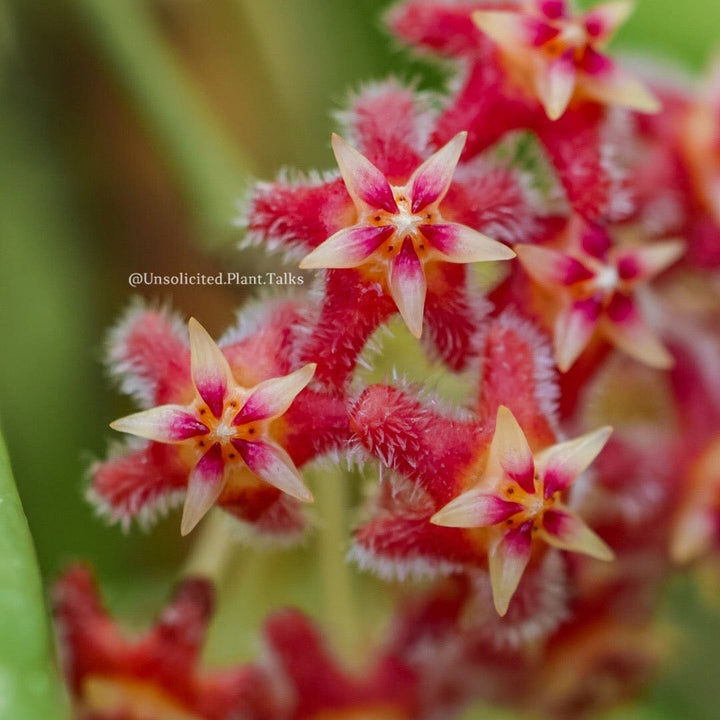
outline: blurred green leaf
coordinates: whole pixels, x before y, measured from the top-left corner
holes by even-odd
[[[217,230],[228,227],[235,214],[235,204],[244,186],[249,168],[247,160],[226,133],[197,88],[185,74],[172,48],[155,25],[147,4],[139,1],[111,2],[104,0],[76,0],[75,9],[86,31],[112,66],[119,81],[128,93],[135,110],[166,154],[196,215],[209,231],[204,235],[209,245],[227,238]]]
[[[13,480],[8,455],[3,441],[0,436],[0,717],[15,720],[60,720],[67,717],[54,662],[39,572],[28,526]]]

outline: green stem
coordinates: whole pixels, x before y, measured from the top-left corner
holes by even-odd
[[[351,571],[345,560],[348,522],[347,511],[348,506],[346,476],[339,468],[329,469],[325,467],[315,473],[314,489],[318,513],[320,517],[318,556],[322,590],[321,602],[323,623],[336,649],[350,659],[354,650],[358,648],[360,634]]]
[[[199,534],[189,554],[182,571],[183,576],[196,575],[203,575],[211,579],[219,589],[227,577],[235,545],[230,536],[232,519],[220,510],[213,509],[198,530]]]
[[[67,717],[66,704],[56,670],[43,595],[43,591],[30,531],[13,480],[8,455],[3,441],[0,436],[0,716],[17,720],[62,720]]]
[[[87,31],[113,66],[119,79],[134,101],[135,109],[166,153],[178,174],[186,196],[199,218],[213,228],[228,227],[235,213],[235,203],[244,186],[250,165],[226,134],[197,89],[183,71],[171,47],[158,30],[148,9],[148,4],[133,0],[118,2],[106,0],[76,0],[74,6]]]

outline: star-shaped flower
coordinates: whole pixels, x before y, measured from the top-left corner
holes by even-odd
[[[439,261],[458,263],[505,260],[514,257],[513,250],[467,226],[445,220],[438,208],[447,194],[467,133],[460,133],[419,166],[403,186],[392,186],[380,170],[338,135],[333,135],[332,145],[344,182],[357,211],[357,222],[350,227],[341,229],[305,257],[300,264],[300,268],[360,268],[367,277],[381,283],[389,292],[406,324],[414,336],[421,337],[426,291],[426,265]]]
[[[610,247],[610,237],[604,229],[585,226],[577,217],[568,224],[569,246],[566,251],[534,245],[518,245],[517,250],[519,260],[529,275],[557,301],[559,309],[554,320],[554,347],[558,367],[566,373],[595,336],[601,336],[636,359],[653,367],[669,368],[674,360],[644,319],[638,300],[644,285],[673,264],[684,252],[684,243],[675,240],[659,241],[643,245]]]
[[[433,124],[433,141],[439,146],[463,129],[469,134],[462,158],[466,161],[487,149],[513,130],[532,130],[543,145],[574,210],[589,219],[608,221],[626,217],[628,210],[621,172],[626,155],[619,152],[629,140],[630,127],[616,121],[617,113],[610,113],[607,101],[642,104],[641,98],[649,99],[649,93],[619,70],[600,50],[626,12],[621,5],[600,6],[580,17],[571,17],[565,3],[496,3],[459,0],[405,0],[394,7],[388,18],[393,32],[403,41],[426,53],[448,57],[463,67],[462,82]],[[565,104],[567,108],[552,121],[537,94],[541,92],[554,116]]]
[[[310,383],[315,366],[311,363],[283,377],[271,378],[247,389],[235,381],[227,359],[200,323],[191,317],[189,322],[191,375],[194,391],[194,398],[188,404],[166,404],[124,417],[110,424],[113,429],[162,443],[181,445],[185,460],[193,466],[189,476],[180,533],[187,535],[215,503],[227,485],[232,485],[239,470],[246,468],[264,481],[301,501],[310,502],[312,498],[291,458],[278,441],[278,419],[284,415],[296,397]]]
[[[460,127],[437,143],[431,135],[437,113],[422,94],[393,80],[370,84],[352,98],[342,116],[344,137],[350,138],[357,153],[339,138],[335,141],[344,176],[280,176],[276,181],[258,183],[253,189],[240,222],[246,231],[245,242],[267,249],[280,249],[311,264],[315,251],[333,237],[344,238],[339,255],[342,267],[325,271],[321,278],[322,300],[318,312],[304,317],[306,341],[295,353],[302,362],[316,362],[315,386],[342,393],[355,368],[358,358],[371,335],[397,312],[398,305],[404,305],[418,331],[423,325],[423,345],[452,370],[463,370],[475,355],[471,339],[483,320],[488,308],[473,287],[468,265],[443,259],[442,252],[469,251],[470,246],[460,247],[467,227],[510,245],[539,235],[544,214],[521,169],[509,167],[505,160],[488,156],[454,167],[464,134],[453,140],[465,127]],[[399,205],[392,188],[422,189],[409,179],[413,176],[425,183],[427,207],[413,210],[409,195]],[[430,238],[441,249],[420,241],[422,224],[427,225]],[[404,223],[410,239],[407,245],[399,231]],[[429,164],[425,165],[436,149],[450,142]],[[401,302],[394,300],[390,287],[395,287]],[[443,184],[452,175],[452,182],[447,190]],[[427,212],[436,223],[428,225]],[[491,250],[511,254],[491,245]],[[338,258],[337,245],[330,254]],[[370,211],[375,202],[380,212]],[[394,233],[401,242],[389,240]],[[411,220],[418,214],[420,223]]]
[[[472,14],[476,25],[498,45],[504,58],[520,82],[536,95],[551,120],[556,120],[565,112],[574,97],[591,99],[602,104],[620,105],[646,112],[657,112],[660,104],[644,85],[626,73],[602,51],[619,27],[632,12],[633,4],[630,0],[618,0],[601,4],[583,13],[573,14],[567,0],[525,0],[518,10],[478,10]]]
[[[488,551],[488,559],[495,606],[500,615],[504,615],[531,556],[534,541],[541,540],[560,549],[580,552],[602,560],[612,560],[613,552],[563,501],[563,494],[593,461],[609,438],[612,429],[606,427],[573,440],[553,445],[534,455],[520,426],[510,410],[502,405],[498,410],[496,424],[486,468],[476,485],[455,498],[432,516],[431,523],[448,527],[471,528],[488,527],[491,533]]]

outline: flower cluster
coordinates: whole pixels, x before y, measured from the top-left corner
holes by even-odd
[[[337,171],[255,184],[247,200],[242,220],[246,244],[284,253],[287,261],[318,272],[312,290],[264,300],[239,312],[237,325],[216,343],[194,318],[186,328],[170,311],[135,305],[112,332],[108,346],[109,370],[142,410],[111,423],[114,429],[133,436],[92,467],[88,497],[100,513],[128,528],[184,501],[181,533],[190,533],[214,504],[234,517],[246,541],[289,546],[313,526],[303,507],[313,499],[305,466],[342,459],[377,470],[378,481],[351,493],[362,500],[349,544],[348,562],[402,587],[404,596],[362,674],[340,669],[312,622],[294,609],[270,615],[263,631],[269,660],[211,673],[198,671],[198,655],[210,613],[212,590],[206,580],[186,579],[153,630],[133,641],[121,633],[101,608],[87,570],[73,568],[58,584],[56,607],[68,678],[82,720],[226,719],[291,720],[451,718],[478,699],[571,720],[634,695],[663,657],[664,645],[653,620],[661,585],[676,566],[714,557],[720,547],[720,338],[718,334],[720,239],[720,85],[716,78],[695,92],[644,67],[640,77],[607,54],[606,43],[632,10],[629,1],[612,1],[578,14],[566,0],[471,1],[404,0],[386,16],[392,33],[416,51],[453,60],[459,72],[447,92],[433,96],[394,80],[370,84],[352,97],[332,142]],[[401,375],[410,355],[421,354],[463,390],[446,398]],[[384,359],[380,337],[390,326],[403,340],[394,381],[376,382],[368,368]],[[357,474],[335,475],[328,482],[356,482]]]

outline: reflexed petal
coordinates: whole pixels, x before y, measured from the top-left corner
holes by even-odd
[[[191,371],[193,382],[197,391],[215,417],[220,418],[223,411],[224,402],[229,386],[234,382],[228,362],[220,349],[200,323],[192,317],[189,322],[189,329],[191,353]]]
[[[437,525],[452,527],[469,528],[491,526],[503,521],[522,510],[523,506],[517,503],[507,501],[502,498],[492,494],[484,493],[477,489],[472,489],[455,498],[432,516],[431,522]]]
[[[665,241],[633,249],[625,252],[618,258],[617,265],[619,274],[622,279],[649,279],[659,274],[681,257],[685,249],[685,244],[681,241]]]
[[[223,489],[223,479],[224,463],[220,445],[216,442],[198,462],[190,474],[188,480],[188,486],[181,524],[181,534],[184,536],[191,532],[197,524],[216,502]]]
[[[509,247],[486,236],[464,225],[455,223],[443,223],[445,224],[422,225],[418,227],[420,231],[434,249],[440,253],[444,261],[455,263],[463,263],[504,260],[510,259],[516,255]]]
[[[595,431],[584,435],[575,439],[554,445],[539,453],[536,457],[536,465],[544,483],[544,495],[547,500],[554,492],[566,490],[583,471],[592,463],[603,448],[612,433],[612,427],[606,426]]]
[[[562,116],[567,108],[573,95],[576,86],[577,74],[574,58],[574,50],[570,49],[549,63],[543,71],[539,72],[536,78],[536,88],[539,99],[545,110],[548,117],[552,120],[556,120]]]
[[[358,225],[340,230],[316,248],[300,262],[299,267],[303,269],[324,268],[353,268],[363,264],[376,249],[395,232],[395,228],[391,226],[375,226]]]
[[[521,264],[526,271],[536,282],[545,287],[550,287],[558,285],[568,285],[593,278],[593,273],[575,258],[567,254],[549,248],[528,244],[519,244],[514,247]]]
[[[110,423],[110,427],[116,430],[163,443],[176,443],[208,432],[208,428],[203,424],[183,406],[177,405],[164,405],[121,418]]]
[[[558,368],[565,373],[571,367],[590,341],[596,329],[601,310],[601,304],[591,297],[590,299],[573,303],[564,308],[556,319],[554,337],[554,348]]]
[[[316,368],[316,364],[310,363],[298,370],[283,377],[273,378],[260,383],[253,388],[249,397],[233,421],[233,425],[246,424],[258,420],[277,417],[285,413],[296,397],[307,385],[311,380]]]
[[[552,509],[544,512],[542,525],[538,533],[547,543],[561,549],[585,554],[597,559],[609,561],[614,558],[614,554],[610,547],[578,517],[566,509]]]
[[[332,135],[332,147],[348,192],[359,209],[382,209],[392,213],[397,213],[398,209],[389,184],[382,172],[337,134]]]
[[[239,452],[250,470],[267,483],[304,502],[313,502],[312,495],[304,483],[290,456],[281,448],[273,443],[260,441],[256,442],[249,442],[241,440],[233,440],[232,444]]]
[[[584,15],[584,24],[587,31],[594,41],[603,44],[609,41],[618,29],[627,19],[635,9],[635,2],[631,0],[618,0],[593,7]]]
[[[500,617],[506,614],[509,604],[518,586],[531,555],[531,522],[523,525],[503,535],[502,539],[491,548],[488,555],[491,584],[493,593],[494,605]]]
[[[407,184],[412,200],[411,208],[413,213],[418,213],[429,205],[438,203],[443,199],[447,192],[467,137],[467,132],[460,132],[444,146],[421,164],[414,172]]]
[[[391,295],[397,306],[399,311],[411,333],[416,337],[420,337],[422,333],[423,320],[426,291],[426,281],[423,268],[409,239],[405,239],[401,250],[394,259],[391,267],[388,281]]]
[[[632,357],[652,367],[660,369],[668,369],[675,363],[671,354],[664,346],[651,329],[647,326],[633,300],[627,296],[616,294],[608,308],[601,324],[601,331],[609,341]]]
[[[497,412],[495,429],[490,448],[487,473],[495,473],[500,468],[528,493],[534,494],[534,481],[535,465],[533,456],[524,433],[511,411],[506,407],[501,405]]]
[[[585,96],[603,104],[624,106],[644,113],[656,113],[662,108],[659,101],[646,87],[643,83],[620,68],[615,62],[588,49],[583,75],[580,80],[580,85],[582,92]]]

